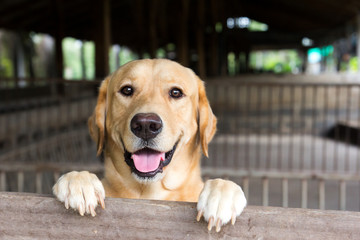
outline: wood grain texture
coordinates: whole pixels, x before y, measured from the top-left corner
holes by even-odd
[[[205,221],[196,222],[196,203],[191,203],[120,199],[106,199],[106,210],[97,210],[98,215],[94,218],[89,216],[82,217],[72,210],[66,210],[64,206],[51,196],[19,193],[2,193],[0,195],[0,239],[315,239],[319,240],[324,239],[360,239],[360,213],[356,212],[311,210],[283,208],[248,206],[237,220],[235,226],[224,226],[220,233],[208,232]]]

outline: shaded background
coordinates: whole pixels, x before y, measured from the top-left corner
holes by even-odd
[[[204,177],[227,177],[242,185],[250,204],[329,209],[360,210],[360,111],[359,59],[360,53],[360,2],[355,0],[340,1],[332,0],[309,0],[295,1],[275,0],[208,1],[124,0],[62,0],[0,0],[0,191],[50,192],[54,182],[63,172],[86,169],[102,175],[102,163],[96,158],[95,147],[89,137],[86,122],[94,109],[99,81],[123,64],[134,59],[149,58],[169,58],[193,69],[206,83],[207,91],[213,110],[219,119],[218,132],[210,147],[210,158],[203,160]]]

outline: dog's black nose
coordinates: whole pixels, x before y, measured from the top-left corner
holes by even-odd
[[[134,116],[131,121],[130,126],[132,132],[138,137],[144,140],[148,140],[154,138],[161,132],[162,128],[162,121],[160,117],[156,114],[152,113],[139,113]]]

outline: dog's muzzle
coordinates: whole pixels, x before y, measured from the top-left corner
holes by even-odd
[[[132,172],[138,176],[144,178],[150,178],[155,177],[156,174],[163,172],[163,168],[168,165],[171,161],[174,153],[176,149],[177,144],[175,144],[171,151],[165,152],[161,152],[148,148],[144,148],[133,153],[129,153],[126,149],[124,155],[125,161],[130,167]]]

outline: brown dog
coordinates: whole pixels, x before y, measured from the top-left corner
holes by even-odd
[[[208,226],[209,230],[215,225],[218,232],[222,225],[228,223],[231,219],[233,224],[246,205],[246,199],[240,187],[232,182],[219,179],[209,180],[204,184],[201,178],[200,160],[201,156],[201,147],[204,154],[208,157],[208,145],[216,131],[216,118],[213,114],[207,99],[204,84],[191,70],[170,60],[140,60],[131,62],[123,66],[104,80],[101,85],[97,103],[94,113],[89,119],[90,134],[98,146],[98,154],[104,152],[105,164],[105,178],[100,182],[96,176],[87,172],[71,172],[62,176],[52,189],[54,193],[60,201],[65,203],[66,208],[77,209],[82,216],[86,213],[95,216],[95,209],[99,203],[104,208],[105,192],[107,197],[134,198],[198,202],[198,221],[203,215],[205,220],[209,222]]]

